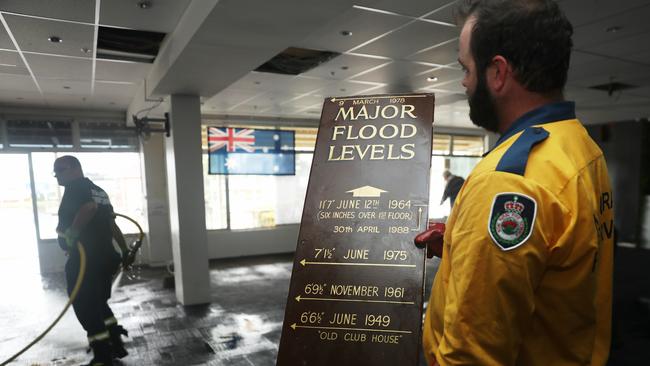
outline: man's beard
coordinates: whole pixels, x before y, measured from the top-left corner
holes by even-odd
[[[469,117],[474,124],[491,132],[498,133],[498,118],[493,97],[490,94],[486,86],[485,76],[478,72],[477,83],[474,93],[468,97],[468,101],[470,109]]]

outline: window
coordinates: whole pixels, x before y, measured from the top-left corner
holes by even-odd
[[[206,140],[206,127],[202,130],[205,155],[203,157],[205,194],[206,198],[206,226],[207,230],[228,229],[248,229],[270,227],[278,225],[300,223],[313,155],[317,129],[313,128],[289,128],[295,131],[295,150],[296,174],[292,176],[252,175],[207,175],[208,164]],[[235,126],[231,125],[227,127],[267,128],[269,127],[241,126]]]
[[[484,152],[484,138],[481,136],[453,136],[452,141],[453,141],[453,145],[452,155],[459,156],[481,156]]]
[[[208,230],[228,229],[227,214],[227,203],[226,196],[227,192],[226,188],[227,180],[225,175],[208,175],[208,169],[209,165],[207,152],[203,156],[203,168],[205,204],[206,226],[207,231]]]
[[[79,123],[80,141],[81,148],[108,149],[132,149],[138,146],[137,134],[134,130],[125,128],[112,123],[83,122]]]
[[[12,120],[8,120],[7,125],[8,146],[13,147],[42,148],[73,148],[72,127],[71,121],[52,121]]]
[[[451,152],[451,135],[442,135],[434,133],[433,137],[432,150],[433,155],[449,155]]]
[[[145,200],[143,193],[139,154],[135,152],[110,152],[62,153],[44,152],[42,153],[32,153],[32,159],[37,200],[38,220],[41,239],[52,239],[57,237],[55,231],[58,221],[58,209],[64,190],[52,175],[52,167],[55,159],[64,155],[72,155],[78,158],[87,177],[106,191],[109,196],[115,212],[124,214],[135,219],[146,231]],[[127,223],[118,218],[116,221],[125,233],[136,233],[137,229],[131,223]]]
[[[481,159],[481,157],[484,152],[484,136],[448,135],[434,134],[430,182],[429,217],[435,219],[441,219],[449,216],[451,210],[449,198],[441,206],[440,202],[446,185],[446,183],[442,176],[444,171],[448,170],[454,175],[466,178]]]
[[[484,136],[451,135],[439,134],[434,133],[433,137],[432,152],[433,155],[454,156],[476,156],[480,157],[484,152]]]

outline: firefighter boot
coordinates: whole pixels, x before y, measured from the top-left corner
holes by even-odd
[[[121,359],[128,355],[128,351],[125,349],[124,344],[121,338],[122,335],[128,337],[128,331],[119,325],[115,324],[108,328],[109,333],[112,352],[112,357]]]
[[[91,343],[91,347],[93,351],[94,356],[92,360],[87,364],[81,366],[113,366],[111,354],[111,346],[108,340],[96,340]]]

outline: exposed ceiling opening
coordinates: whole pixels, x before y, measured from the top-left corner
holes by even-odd
[[[275,56],[265,63],[258,67],[255,71],[272,73],[290,75],[297,75],[308,71],[323,63],[324,63],[340,55],[338,52],[324,51],[293,47],[289,47],[282,52]]]
[[[100,26],[98,31],[97,50],[96,58],[101,59],[131,61],[145,63],[153,63],[158,52],[165,35],[164,33]]]

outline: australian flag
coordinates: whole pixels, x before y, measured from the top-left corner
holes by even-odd
[[[208,127],[209,169],[209,174],[258,175],[295,175],[295,166],[294,131],[278,130],[263,130],[239,128],[230,128]]]

